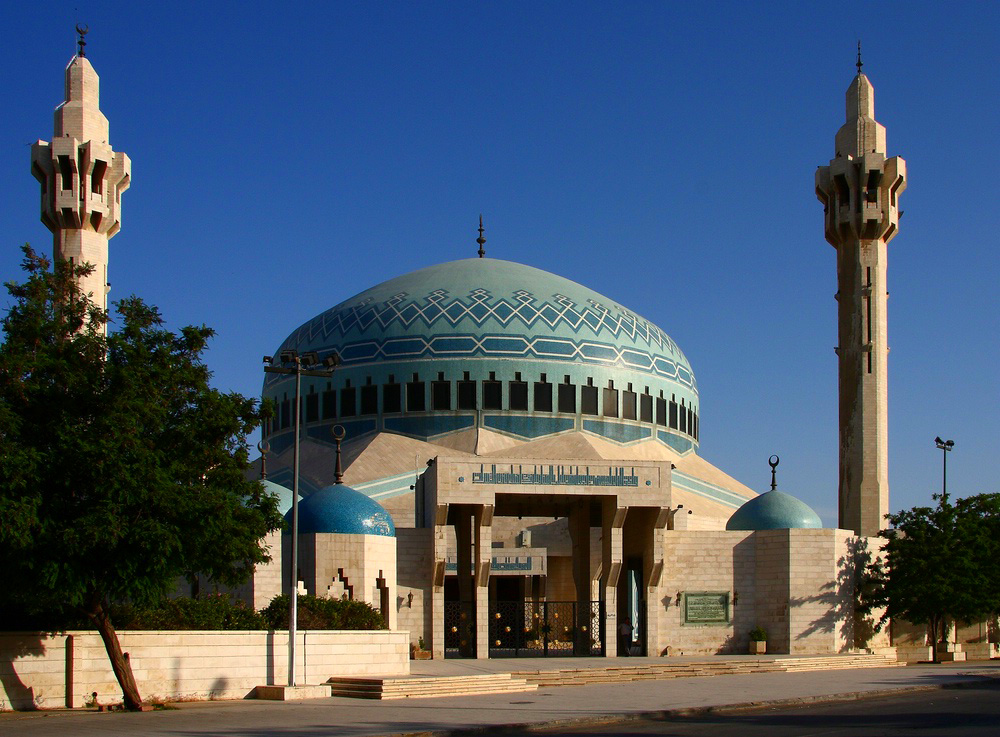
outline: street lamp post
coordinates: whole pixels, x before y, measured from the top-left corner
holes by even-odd
[[[291,588],[289,618],[289,642],[287,686],[296,687],[296,646],[297,624],[298,562],[298,519],[299,477],[299,454],[301,426],[301,376],[309,376],[329,378],[340,363],[339,354],[333,353],[321,361],[316,352],[308,352],[300,355],[294,350],[283,350],[279,353],[278,361],[282,366],[275,366],[273,357],[264,355],[265,373],[295,375],[295,395],[293,457],[292,517]]]
[[[954,441],[952,440],[943,441],[940,436],[935,438],[936,447],[943,451],[943,478],[942,497],[944,502],[947,503],[947,453],[953,450],[954,445]]]

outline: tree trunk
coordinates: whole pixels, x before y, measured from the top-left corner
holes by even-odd
[[[125,708],[130,711],[141,711],[142,700],[132,672],[130,661],[122,651],[118,638],[107,611],[101,602],[92,605],[87,614],[96,627],[105,645],[113,672],[123,692]]]

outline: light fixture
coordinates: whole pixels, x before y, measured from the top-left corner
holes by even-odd
[[[412,608],[412,607],[414,596],[413,591],[409,592],[409,593],[407,597],[407,606],[408,608]]]

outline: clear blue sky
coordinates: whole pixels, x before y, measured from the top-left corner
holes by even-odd
[[[822,238],[822,207],[813,194],[814,169],[830,159],[861,35],[866,71],[876,88],[876,116],[888,129],[889,152],[906,158],[910,174],[900,235],[889,245],[890,445],[892,509],[924,503],[940,488],[941,453],[933,447],[936,434],[957,442],[949,461],[949,489],[959,495],[998,489],[994,467],[1000,439],[997,234],[1000,229],[1000,86],[998,74],[1000,4],[983,2],[697,3],[414,2],[410,3],[74,3],[6,3],[1,15],[4,113],[0,118],[1,279],[19,279],[19,246],[26,240],[49,253],[51,238],[38,219],[38,186],[29,173],[29,143],[52,135],[52,108],[62,100],[62,70],[75,50],[74,22],[90,24],[87,52],[99,74],[113,145],[133,158],[132,187],[123,198],[123,230],[111,243],[112,299],[135,293],[160,307],[170,327],[203,322],[219,331],[208,357],[218,387],[257,396],[262,381],[261,358],[307,318],[377,282],[424,265],[474,255],[478,213],[486,216],[488,254],[563,274],[626,304],[665,329],[685,351],[700,382],[702,455],[756,490],[768,488],[767,456],[781,455],[780,486],[814,506],[829,526],[836,522],[837,414],[835,252]]]

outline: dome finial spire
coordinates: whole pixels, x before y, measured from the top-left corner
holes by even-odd
[[[86,24],[76,24],[75,29],[79,37],[77,42],[78,46],[78,57],[85,57],[85,48],[86,44],[85,37],[88,32],[89,28]]]
[[[478,252],[479,258],[484,258],[485,254],[484,245],[486,241],[484,236],[483,217],[481,213],[479,219],[479,237],[475,240],[479,244],[479,248]]]
[[[856,64],[858,76],[862,74],[862,69],[863,65],[861,51],[861,41],[859,38],[857,45],[857,59]]]
[[[270,449],[270,443],[266,440],[263,439],[256,445],[261,454],[260,480],[267,480],[266,456]]]
[[[775,491],[777,489],[776,480],[776,469],[778,465],[780,460],[777,455],[773,455],[769,458],[768,463],[771,468],[772,479],[771,482],[771,491]]]
[[[345,428],[340,425],[335,425],[332,429],[336,447],[335,483],[338,485],[343,485],[343,475],[341,455],[341,442],[346,434]]]

